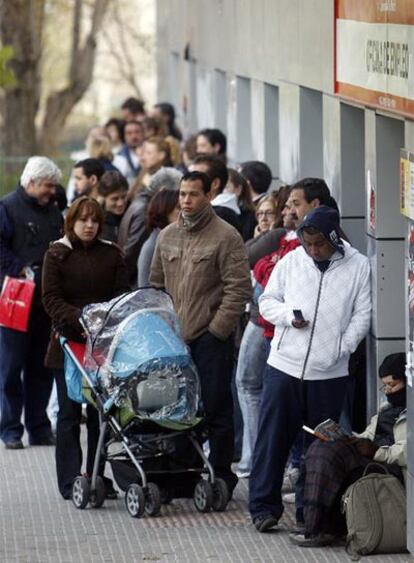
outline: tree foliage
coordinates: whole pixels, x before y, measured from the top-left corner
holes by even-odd
[[[8,155],[28,155],[40,151],[46,154],[53,154],[66,121],[72,110],[85,93],[92,81],[98,35],[110,0],[61,0],[68,12],[68,17],[71,30],[71,46],[65,86],[48,94],[45,104],[45,108],[38,132],[36,130],[36,120],[39,114],[42,80],[41,72],[42,56],[44,47],[43,40],[46,18],[51,10],[52,0],[0,0],[0,39],[9,56],[6,68],[10,70],[14,79],[14,83],[9,83],[4,95],[2,107],[4,130],[2,137]],[[54,41],[59,42],[60,31],[57,27]]]

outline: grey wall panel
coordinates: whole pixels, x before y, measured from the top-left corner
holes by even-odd
[[[408,525],[408,547],[411,552],[414,553],[414,387],[409,387],[407,391],[408,417],[407,423],[408,431],[407,442],[408,465],[407,488]]]
[[[203,65],[270,83],[281,81],[293,82],[328,93],[332,93],[334,84],[333,69],[333,3],[324,0],[231,0],[157,0],[158,29],[164,31],[159,36],[159,42],[169,50],[182,53],[186,44],[190,44],[190,54]]]
[[[315,90],[311,90],[307,88],[300,88],[300,136],[299,140],[300,152],[300,177],[323,177],[323,130],[322,107],[322,94]]]
[[[222,70],[215,69],[214,74],[215,87],[214,88],[214,126],[219,129],[226,133],[227,129],[227,80],[226,75]]]
[[[274,177],[280,177],[279,152],[279,87],[266,84],[264,86],[264,102],[265,122],[264,126],[265,142],[265,161],[270,167]]]
[[[299,87],[294,85],[281,84],[279,90],[279,98],[280,106],[279,117],[280,133],[279,137],[280,157],[280,177],[288,183],[292,183],[299,179],[300,172],[299,163],[299,158],[300,118]]]
[[[214,71],[202,66],[197,65],[197,71],[196,76],[197,80],[196,85],[197,123],[198,129],[201,129],[211,127],[214,122],[215,116],[215,90]]]
[[[367,239],[365,229],[365,219],[359,219],[353,218],[341,217],[341,225],[352,246],[357,249],[363,254],[366,255],[367,251]]]
[[[407,437],[409,446],[408,447],[408,469],[410,474],[414,476],[414,387],[407,386],[407,396],[408,416],[407,421],[408,433]]]
[[[407,530],[407,546],[410,552],[414,554],[414,475],[409,473],[406,485],[407,491],[407,509],[408,513]]]
[[[266,133],[265,128],[265,86],[263,82],[256,80],[252,80],[251,83],[251,159],[263,161],[265,158]]]
[[[365,127],[364,110],[340,102],[340,141],[341,163],[341,211],[344,216],[365,217],[366,213],[365,180]]]
[[[405,220],[400,213],[400,201],[399,192],[400,172],[399,168],[400,150],[404,145],[405,141],[404,136],[404,122],[377,114],[376,122],[377,187],[376,208],[377,222],[376,237],[404,237],[406,230]]]
[[[405,271],[404,248],[404,240],[376,240],[368,237],[368,254],[371,263],[372,283],[373,316],[372,329],[375,336],[381,338],[388,338],[403,337],[405,333]]]
[[[238,160],[242,162],[243,161],[251,159],[252,155],[252,125],[251,120],[252,116],[251,109],[251,80],[243,77],[237,77],[236,82],[236,94],[237,98],[236,107],[236,126],[237,130],[236,147],[236,152]]]
[[[341,128],[340,115],[340,103],[338,99],[329,95],[323,95],[322,100],[323,146],[323,176],[333,196],[336,200],[341,211],[342,216],[343,214],[341,176],[341,153],[340,132]]]

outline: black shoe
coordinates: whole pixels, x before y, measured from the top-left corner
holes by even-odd
[[[17,450],[24,449],[24,446],[21,440],[17,440],[15,441],[11,441],[5,442],[5,448],[11,450]]]
[[[263,533],[277,526],[278,522],[278,518],[277,518],[271,514],[266,514],[258,516],[253,519],[253,523],[255,527],[258,532]]]
[[[35,439],[34,439],[29,442],[31,447],[32,446],[54,446],[56,445],[56,441],[55,436],[51,435],[43,438]]]
[[[332,544],[335,540],[335,536],[328,534],[321,533],[316,535],[307,536],[303,534],[289,534],[289,538],[291,542],[295,545],[302,547],[307,547],[311,548],[316,547],[324,547]]]

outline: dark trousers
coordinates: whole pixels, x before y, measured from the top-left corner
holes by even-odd
[[[52,388],[53,378],[51,371],[44,367],[44,360],[50,336],[50,320],[42,309],[33,309],[30,318],[28,332],[25,333],[0,327],[0,437],[4,442],[19,441],[25,429],[20,419],[24,408],[24,423],[29,436],[29,444],[51,436],[51,426],[46,411]]]
[[[191,353],[199,374],[201,386],[201,393],[210,448],[210,459],[217,476],[225,479],[231,491],[237,483],[237,478],[231,470],[234,451],[233,402],[231,387],[231,383],[233,363],[233,337],[223,342],[210,333],[206,332],[190,344]]]
[[[279,518],[283,511],[281,491],[285,468],[289,453],[302,424],[312,427],[329,418],[339,421],[346,390],[347,377],[314,381],[301,381],[268,365],[264,376],[258,433],[250,478],[250,495],[249,506],[252,518],[269,513]],[[312,440],[312,436],[306,433],[304,451]]]
[[[55,375],[59,407],[56,432],[56,467],[59,492],[65,497],[70,495],[73,480],[81,473],[82,463],[82,452],[80,440],[82,405],[70,399],[67,394],[67,389],[63,370],[56,370]],[[93,467],[99,435],[99,418],[98,411],[91,405],[87,405],[87,453],[86,472],[92,476]]]

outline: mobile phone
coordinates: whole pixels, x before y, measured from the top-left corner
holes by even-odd
[[[296,321],[302,321],[306,320],[304,318],[301,310],[293,310],[294,317]]]

